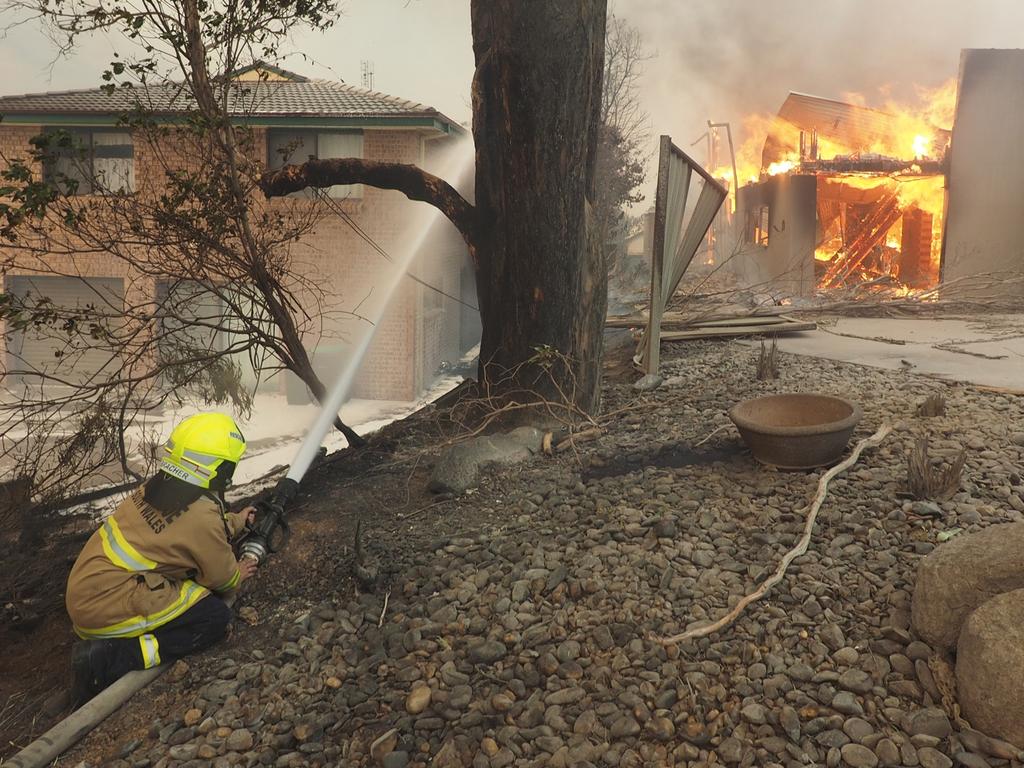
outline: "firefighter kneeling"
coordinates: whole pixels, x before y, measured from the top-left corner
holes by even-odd
[[[89,539],[70,573],[65,602],[76,633],[86,641],[76,645],[71,658],[74,675],[73,704],[77,707],[128,672],[169,662],[212,645],[226,634],[232,612],[222,598],[255,573],[256,563],[247,557],[237,561],[229,541],[243,530],[254,509],[250,507],[229,515],[223,495],[246,448],[243,435],[230,416],[204,412],[182,421],[165,444],[159,472],[125,500]]]

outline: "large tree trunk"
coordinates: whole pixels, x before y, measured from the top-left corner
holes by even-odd
[[[473,84],[473,130],[476,146],[475,200],[478,216],[478,294],[483,324],[480,381],[494,383],[515,370],[515,384],[557,399],[560,386],[583,411],[595,412],[599,404],[600,367],[607,296],[603,256],[588,227],[589,201],[592,197],[605,36],[606,0],[473,0],[471,9],[476,71]],[[550,347],[568,361],[568,366],[555,365],[554,380],[535,363],[528,363],[542,346]]]
[[[476,206],[471,205],[446,183],[412,166],[348,158],[315,160],[265,173],[260,185],[267,196],[283,195],[310,186],[324,188],[335,184],[362,183],[402,191],[412,199],[425,201],[442,210],[461,232],[477,265],[478,295],[483,324],[480,381],[489,393],[525,401],[537,396],[593,414],[599,407],[600,367],[607,296],[607,279],[603,253],[589,223],[599,122],[607,0],[472,0],[471,10],[476,70],[473,86],[474,135],[476,146]]]

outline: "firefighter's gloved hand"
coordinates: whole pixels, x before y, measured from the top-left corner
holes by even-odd
[[[256,574],[258,567],[258,563],[254,558],[244,556],[238,560],[238,566],[240,574],[239,585]]]

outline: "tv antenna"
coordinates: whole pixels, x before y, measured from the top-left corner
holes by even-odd
[[[373,62],[369,60],[361,60],[361,83],[363,88],[369,90],[373,90],[374,75]]]

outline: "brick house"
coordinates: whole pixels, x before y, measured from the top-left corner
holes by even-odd
[[[234,113],[251,127],[269,168],[313,157],[353,157],[413,164],[434,170],[466,131],[433,108],[335,81],[315,80],[269,66],[258,65],[238,73],[248,102]],[[392,255],[419,242],[418,255],[408,271],[451,296],[473,297],[473,275],[464,244],[453,226],[422,203],[409,202],[401,193],[353,185],[330,190],[339,212],[323,219],[291,249],[296,263],[329,294],[342,312],[356,308],[369,292],[385,261],[378,248]],[[66,129],[88,148],[88,169],[61,171],[81,181],[77,194],[90,194],[93,176],[132,194],[145,194],[159,184],[148,149],[117,122],[129,104],[123,94],[95,89],[0,97],[0,160],[28,156],[30,138],[52,128]],[[409,401],[429,386],[442,363],[457,360],[473,340],[479,320],[463,306],[414,280],[402,279],[386,311],[356,381],[353,397]],[[159,281],[126,274],[123,261],[94,253],[56,257],[70,260],[57,276],[23,266],[2,274],[4,291],[15,294],[31,291],[64,306],[82,305],[100,295],[119,301],[147,299],[161,291]],[[304,338],[320,376],[330,383],[358,326],[351,319]],[[53,342],[29,333],[0,334],[1,370],[53,364]],[[171,122],[182,113],[176,88],[161,86],[146,90],[155,116]],[[286,392],[293,403],[307,400],[306,388],[290,374],[261,381],[261,390]],[[84,355],[79,365],[85,371],[104,362]]]

